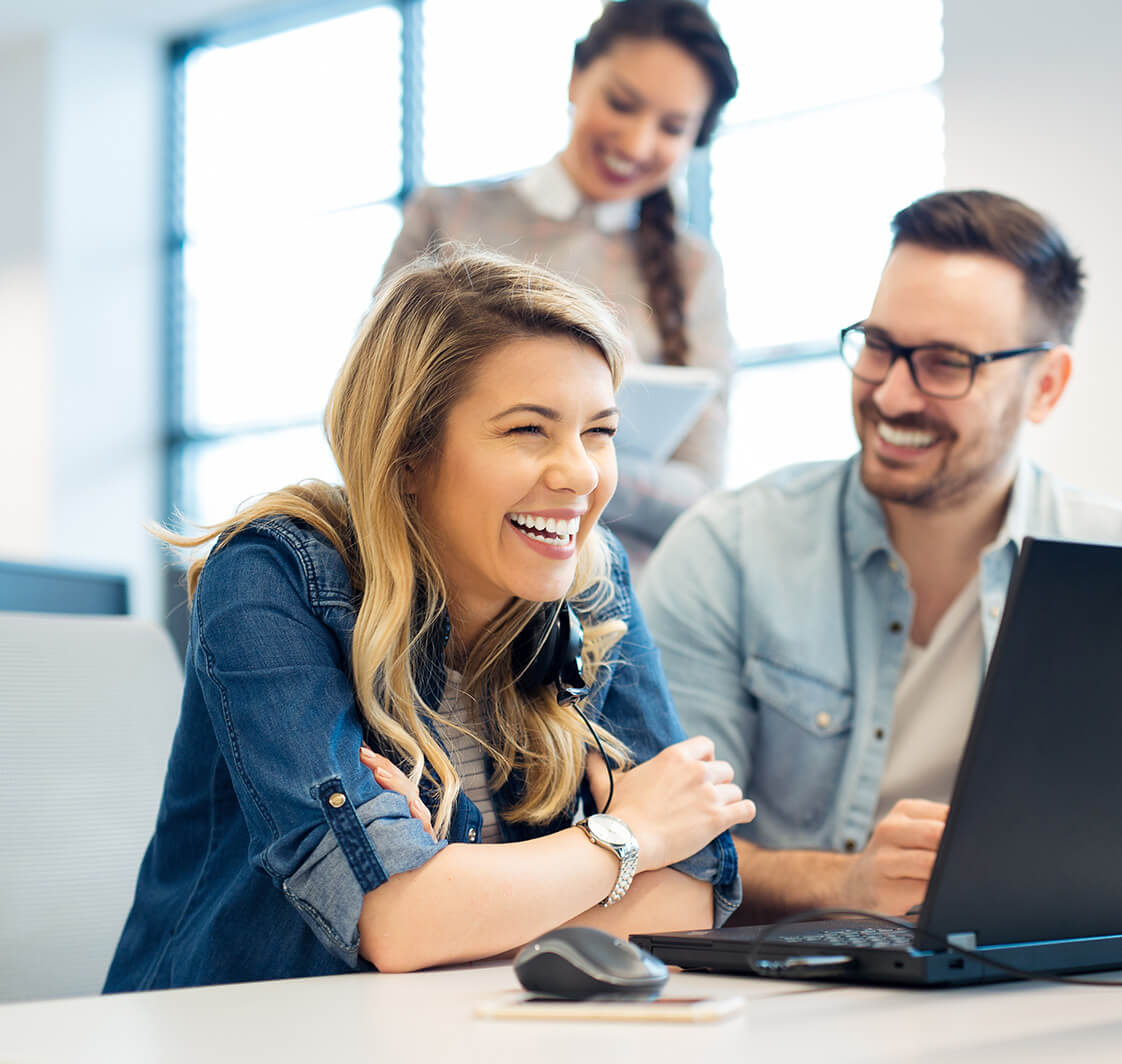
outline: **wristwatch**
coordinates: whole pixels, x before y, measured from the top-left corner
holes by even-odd
[[[623,898],[631,885],[638,864],[639,844],[627,823],[614,816],[598,812],[577,823],[593,842],[613,852],[620,860],[619,874],[612,890],[599,904],[603,907],[609,907]]]

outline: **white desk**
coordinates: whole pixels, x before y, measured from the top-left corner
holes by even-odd
[[[1018,984],[955,990],[885,990],[690,974],[674,974],[666,993],[685,995],[741,995],[747,1002],[738,1017],[714,1024],[547,1022],[472,1019],[473,1008],[483,998],[519,987],[507,963],[402,975],[369,974],[6,1005],[0,1007],[0,1062],[7,1064],[98,1062],[164,1064],[267,1060],[272,1064],[368,1060],[386,1064],[501,1064],[507,1060],[539,1064],[615,1064],[622,1061],[675,1064],[786,1061],[856,1062],[921,1061],[936,1062],[1117,1061],[1122,1058],[1122,990]]]

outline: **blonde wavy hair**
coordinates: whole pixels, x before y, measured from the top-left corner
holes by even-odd
[[[569,337],[600,352],[617,388],[623,372],[624,341],[613,314],[591,293],[546,270],[490,253],[447,245],[393,274],[377,291],[331,393],[325,413],[325,430],[344,485],[309,480],[268,494],[196,537],[160,530],[163,540],[178,547],[198,547],[218,538],[217,550],[252,522],[278,516],[295,518],[321,533],[341,555],[360,600],[353,635],[353,680],[360,711],[383,751],[404,766],[415,784],[424,776],[436,785],[440,798],[434,821],[438,835],[446,835],[460,784],[458,774],[430,726],[418,682],[418,653],[446,616],[449,593],[412,494],[408,472],[438,458],[450,408],[471,388],[476,370],[489,353],[512,341],[541,336]],[[585,723],[548,688],[528,697],[518,689],[510,647],[542,605],[515,598],[466,652],[462,665],[464,693],[488,711],[467,729],[488,750],[495,768],[489,784],[496,791],[516,772],[523,777],[516,803],[503,814],[510,822],[546,823],[563,813],[579,789],[590,737]],[[626,628],[620,619],[596,620],[613,599],[608,548],[594,527],[580,550],[569,598],[584,622],[584,675],[595,677]],[[628,764],[628,750],[607,729],[593,725],[612,762]],[[199,557],[188,569],[188,594],[192,597],[206,560]]]

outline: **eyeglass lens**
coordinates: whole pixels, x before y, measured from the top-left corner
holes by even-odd
[[[909,357],[915,382],[921,390],[933,396],[948,398],[962,396],[969,390],[973,374],[972,360],[965,354],[949,348],[927,347],[913,350]],[[854,375],[867,382],[879,384],[886,379],[896,355],[893,349],[874,337],[867,337],[861,329],[846,331],[842,344],[842,356]]]

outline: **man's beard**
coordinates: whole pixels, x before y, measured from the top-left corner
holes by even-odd
[[[876,432],[876,425],[882,422],[900,430],[931,432],[936,436],[930,447],[944,446],[942,462],[923,482],[909,484],[897,482],[893,477],[871,473],[865,460],[865,446],[862,440],[861,479],[867,490],[881,501],[924,509],[930,509],[950,504],[969,494],[972,488],[991,479],[998,467],[1005,466],[1001,456],[994,455],[973,465],[956,471],[950,468],[954,446],[959,440],[959,434],[946,422],[920,414],[909,414],[896,419],[885,418],[870,397],[859,402],[858,410],[862,422],[870,432]],[[1018,411],[1012,406],[1003,416],[998,431],[1003,439],[1010,427],[1015,431]],[[1010,426],[1010,413],[1014,419]]]

